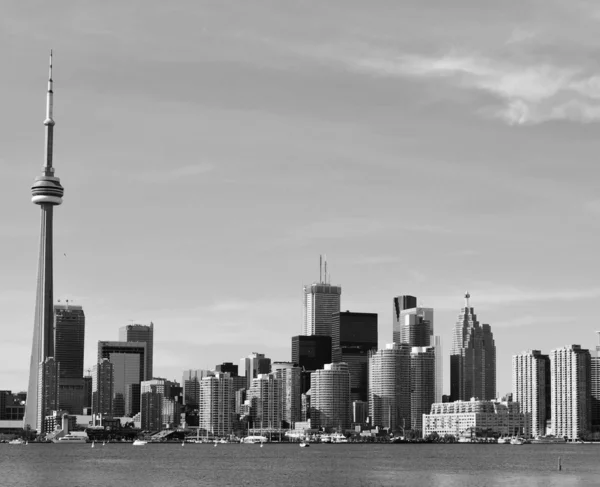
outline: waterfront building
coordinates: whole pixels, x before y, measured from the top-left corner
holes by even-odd
[[[478,433],[483,436],[518,436],[531,437],[530,414],[521,412],[518,402],[503,402],[495,400],[477,400],[473,398],[469,401],[458,401],[446,403],[434,403],[431,407],[430,414],[423,414],[423,438],[435,432],[441,437],[448,435],[459,437],[469,437],[473,434]]]
[[[153,378],[153,338],[154,326],[152,322],[148,325],[136,324],[132,324],[124,326],[119,329],[119,341],[124,342],[141,342],[146,343],[144,373],[141,380],[149,380]]]
[[[246,388],[248,389],[251,387],[253,379],[258,377],[261,374],[269,374],[271,371],[271,359],[264,356],[264,354],[254,352],[247,357],[241,359],[241,366],[245,372],[246,382]]]
[[[114,377],[114,367],[108,358],[102,358],[92,369],[92,415],[113,416]]]
[[[552,432],[555,436],[566,437],[570,439],[578,439],[581,433],[589,430],[591,426],[591,359],[589,351],[577,345],[571,345],[550,351],[551,383],[551,398]]]
[[[147,356],[146,352],[147,342],[102,341],[98,341],[98,363],[105,357],[113,364],[114,370],[114,382],[113,415],[118,417],[125,416],[125,410],[126,404],[130,404],[132,410],[126,412],[132,416],[139,412],[140,403],[133,398],[127,401],[127,393],[137,393],[136,388],[130,388],[131,385],[139,385],[144,378],[147,370]]]
[[[176,382],[167,380],[163,378],[156,378],[146,381],[142,381],[140,385],[141,405],[141,429],[149,431],[158,431],[164,428],[170,428],[179,424],[183,398],[183,394],[182,387]]]
[[[347,364],[341,363],[325,364],[324,369],[313,372],[311,379],[311,424],[313,428],[323,428],[327,430],[335,429],[342,433],[351,426],[350,386],[350,373]]]
[[[192,368],[188,370],[184,370],[182,378],[183,391],[184,403],[192,408],[198,408],[200,397],[200,382],[203,378],[215,375],[213,371],[202,369],[193,370]]]
[[[216,372],[214,376],[203,377],[200,381],[199,412],[199,428],[209,434],[215,436],[223,436],[228,435],[232,432],[233,422],[233,411],[232,406],[235,400],[233,393],[233,384],[232,379],[229,373]]]
[[[512,387],[514,400],[520,404],[521,411],[531,415],[531,432],[534,437],[546,435],[546,422],[551,419],[551,401],[550,360],[548,355],[544,355],[538,350],[528,350],[512,357]]]
[[[49,406],[58,403],[58,398],[53,396],[39,397],[40,390],[47,391],[51,394],[58,393],[58,388],[47,387],[55,378],[44,378],[39,375],[49,369],[45,365],[48,358],[54,356],[53,275],[53,213],[54,207],[61,204],[64,191],[59,179],[55,175],[53,164],[53,135],[55,123],[53,117],[52,53],[50,53],[49,74],[46,103],[45,134],[45,157],[41,175],[36,178],[32,188],[32,202],[40,206],[41,215],[40,241],[35,310],[26,407],[23,426],[42,432],[44,419]]]
[[[333,340],[340,343],[338,361],[348,364],[351,380],[351,401],[368,401],[368,368],[369,352],[377,350],[378,342],[378,315],[374,313],[362,313],[346,311],[334,314],[334,330],[339,330],[339,337],[334,335]]]
[[[474,397],[484,400],[493,400],[496,396],[496,350],[493,335],[489,324],[480,324],[473,309],[469,304],[470,295],[466,292],[465,299],[465,307],[461,311],[453,332],[453,340],[450,357],[451,398],[453,401],[460,400],[469,400]]]
[[[430,412],[431,406],[435,401],[435,361],[436,357],[434,347],[412,347],[410,357],[410,372],[411,390],[410,394],[411,406],[411,427],[413,430],[422,431],[422,416]]]
[[[332,329],[334,325],[333,320],[334,314],[340,312],[341,287],[332,285],[328,283],[327,264],[325,259],[323,271],[323,259],[321,259],[320,281],[303,287],[303,322],[302,335],[310,336],[312,335],[332,337],[332,350],[334,360],[338,357],[334,354],[339,354],[339,332]]]
[[[54,335],[55,351],[54,358],[60,366],[60,375],[58,392],[59,396],[58,401],[62,410],[66,411],[71,414],[82,414],[84,405],[84,389],[83,372],[85,329],[85,315],[81,306],[71,304],[67,303],[54,305]]]
[[[296,422],[301,421],[301,371],[300,367],[291,362],[273,362],[272,367],[273,372],[279,383],[280,390],[279,392],[280,406],[282,421],[286,423],[288,428],[292,427]]]
[[[411,428],[411,385],[410,380],[411,354],[412,348],[407,344],[386,344],[386,348],[372,353],[369,359],[369,414],[373,426],[378,426],[392,430],[399,428],[406,429]]]
[[[415,347],[426,347],[431,346],[434,322],[433,317],[434,310],[431,308],[416,307],[402,310],[398,325],[399,331],[399,343],[405,343]]]
[[[402,323],[401,314],[403,310],[417,308],[417,299],[415,296],[407,295],[401,295],[393,298],[393,343],[401,344],[401,327]]]
[[[37,395],[39,402],[39,412],[40,416],[37,421],[41,428],[38,432],[43,433],[47,432],[44,427],[44,421],[45,417],[52,414],[52,411],[59,410],[59,398],[58,394],[60,378],[60,365],[55,361],[53,357],[49,357],[39,364],[39,370],[38,374],[39,380],[39,387]]]
[[[281,389],[279,381],[273,372],[268,374],[260,374],[252,380],[251,386],[248,390],[246,396],[251,408],[252,427],[255,429],[279,429],[281,425],[282,414],[281,409],[281,403],[279,395]]]
[[[595,346],[595,352],[591,357],[591,368],[590,372],[591,380],[591,389],[590,393],[591,397],[591,427],[594,432],[600,431],[600,344]],[[600,332],[596,332],[599,336],[600,340]]]

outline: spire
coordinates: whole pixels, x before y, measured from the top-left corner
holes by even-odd
[[[467,311],[470,307],[469,301],[470,295],[468,291],[467,291],[465,295],[465,306],[467,309]]]
[[[55,123],[53,119],[53,90],[52,67],[52,50],[50,50],[49,65],[49,72],[47,96],[46,117],[43,124],[46,126],[46,138],[45,159],[44,168],[46,172],[53,173],[52,165],[53,147],[53,127]]]

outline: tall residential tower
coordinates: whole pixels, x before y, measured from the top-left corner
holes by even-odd
[[[42,175],[37,177],[32,187],[32,203],[40,205],[41,211],[40,250],[39,255],[36,300],[33,336],[27,399],[24,420],[24,424],[42,433],[43,423],[43,418],[49,410],[47,406],[51,404],[56,404],[58,398],[40,396],[39,391],[57,391],[57,388],[49,388],[44,385],[45,379],[43,371],[48,367],[41,366],[46,360],[54,355],[53,316],[53,212],[54,206],[61,204],[64,191],[59,179],[54,175],[53,160],[53,129],[55,124],[53,117],[52,50],[50,56],[46,109],[46,117],[44,121],[45,131],[45,158]]]

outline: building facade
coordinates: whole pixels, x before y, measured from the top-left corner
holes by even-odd
[[[591,399],[591,427],[594,432],[600,431],[600,345],[595,346],[595,352],[591,357],[591,363],[590,373],[591,379],[590,383],[591,389],[590,393]],[[599,336],[600,340],[600,332],[596,332]]]
[[[228,435],[232,432],[233,420],[233,412],[232,405],[235,401],[233,393],[233,384],[231,376],[227,373],[221,373],[217,372],[214,376],[205,377],[200,380],[199,415],[199,427],[209,435],[218,436],[224,436]]]
[[[369,360],[369,414],[373,425],[394,430],[398,429],[407,430],[411,428],[411,357],[412,347],[406,344],[391,343],[386,345],[386,348],[372,353]]]
[[[269,430],[281,428],[282,413],[281,408],[281,401],[279,395],[281,389],[279,381],[273,373],[267,374],[260,374],[252,380],[251,386],[248,390],[246,396],[251,408],[252,427],[256,430],[257,428]]]
[[[415,296],[407,295],[401,295],[393,298],[393,343],[401,344],[401,324],[402,326],[401,314],[403,310],[417,308],[417,299]]]
[[[241,359],[241,364],[245,372],[246,382],[246,388],[248,389],[251,387],[253,379],[257,378],[261,374],[269,374],[271,371],[271,359],[264,356],[264,354],[254,352],[247,357]]]
[[[315,335],[332,337],[332,354],[339,354],[339,334],[334,332],[334,315],[340,311],[341,287],[332,285],[326,281],[303,286],[303,323],[302,334],[308,336]],[[333,338],[335,333],[338,338]]]
[[[92,415],[100,414],[104,416],[113,416],[114,381],[114,365],[106,358],[104,358],[92,368]]]
[[[528,350],[512,357],[512,387],[514,400],[520,404],[521,411],[531,415],[531,433],[534,437],[546,435],[546,423],[551,417],[550,359],[548,355],[544,355],[538,350]]]
[[[577,439],[581,434],[590,430],[591,426],[591,359],[589,351],[577,345],[572,345],[552,350],[550,354],[551,380],[552,433],[556,436]]]
[[[457,438],[462,437],[469,437],[475,434],[482,436],[516,436],[531,437],[530,413],[522,413],[517,402],[486,401],[473,399],[469,401],[458,401],[446,403],[433,403],[430,414],[423,415],[423,438],[435,432],[440,436],[451,435]]]
[[[51,415],[52,412],[60,409],[58,392],[60,380],[60,365],[55,361],[53,357],[49,357],[39,364],[39,370],[38,374],[39,382],[39,386],[37,394],[38,400],[39,416],[36,423],[39,425],[38,433],[46,433],[45,424],[45,417]]]
[[[157,431],[179,425],[183,399],[183,388],[176,382],[167,380],[163,378],[155,378],[148,381],[142,381],[140,385],[141,405],[141,429],[149,431]]]
[[[124,342],[139,342],[146,343],[145,355],[144,359],[145,363],[143,377],[139,380],[149,380],[153,378],[153,338],[154,326],[151,321],[149,325],[133,324],[124,326],[119,329],[119,341]]]
[[[474,308],[470,307],[469,302],[470,296],[468,292],[465,296],[465,306],[461,311],[453,332],[453,339],[450,357],[451,401],[461,400],[466,402],[472,398],[484,400],[491,400],[496,398],[496,348],[490,325],[486,324],[480,324],[474,312]]]
[[[310,411],[311,427],[342,432],[350,427],[352,420],[350,396],[350,373],[347,364],[343,363],[325,364],[324,369],[313,372],[311,379],[311,402]]]
[[[431,410],[431,406],[435,401],[435,351],[434,347],[412,347],[410,358],[411,404],[411,429],[418,431],[422,431],[422,419],[424,414],[428,414]]]
[[[300,367],[291,362],[274,362],[272,365],[273,373],[278,381],[280,389],[279,393],[280,407],[283,427],[290,428],[297,422],[301,421],[301,371]]]
[[[402,310],[398,325],[399,331],[399,342],[408,344],[414,347],[427,347],[432,345],[432,340],[434,321],[434,312],[432,308],[416,307]]]

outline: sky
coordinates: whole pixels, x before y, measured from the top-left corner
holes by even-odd
[[[26,390],[33,324],[41,211],[30,200],[30,187],[43,166],[45,97],[49,48],[54,48],[55,169],[65,189],[64,204],[55,210],[55,298],[83,306],[86,316],[85,368],[94,365],[98,340],[116,340],[121,325],[155,323],[154,375],[180,380],[183,369],[207,368],[257,352],[277,360],[291,360],[291,337],[302,332],[302,286],[319,279],[319,254],[326,254],[332,282],[342,286],[342,310],[379,313],[379,346],[392,342],[392,298],[400,294],[415,294],[422,305],[435,308],[435,329],[444,341],[445,392],[449,391],[450,336],[468,290],[479,321],[491,324],[497,349],[498,396],[511,391],[511,355],[530,349],[550,350],[575,343],[593,349],[597,342],[600,191],[597,187],[600,119],[600,5],[590,0],[452,0],[380,0],[128,1],[2,1],[0,20],[1,93],[0,164],[4,182],[0,197],[0,336],[0,389]]]

